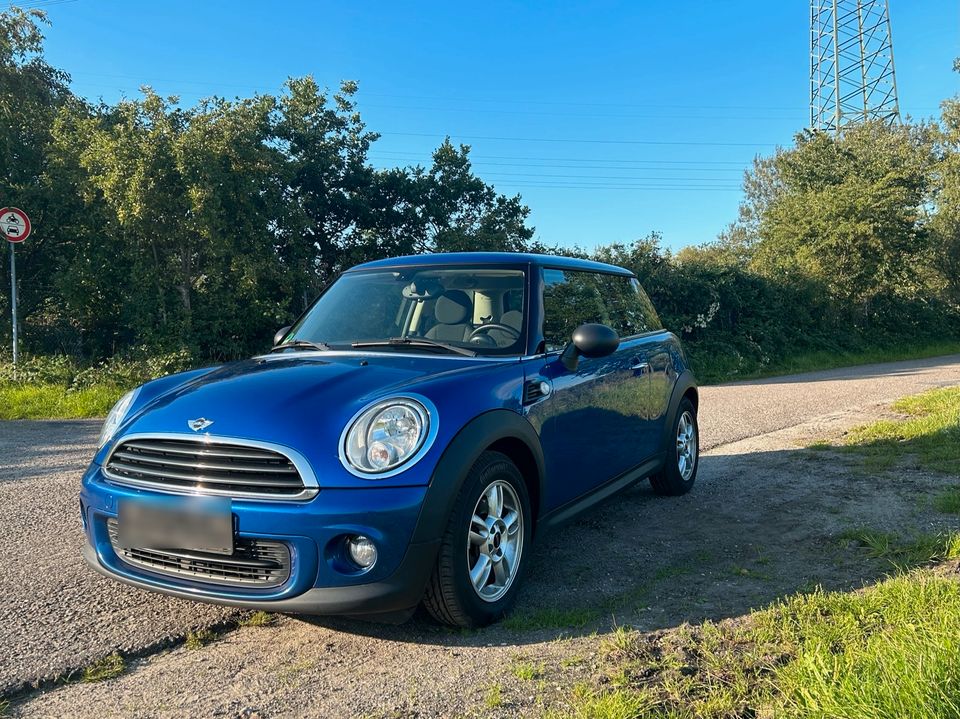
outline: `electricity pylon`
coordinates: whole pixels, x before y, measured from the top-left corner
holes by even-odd
[[[900,118],[890,25],[888,0],[811,0],[810,125],[811,129],[835,132],[847,125],[873,119],[898,122]]]

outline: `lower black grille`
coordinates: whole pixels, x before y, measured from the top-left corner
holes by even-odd
[[[115,519],[108,519],[108,531],[112,547],[119,558],[128,564],[168,576],[198,580],[223,585],[236,585],[263,588],[276,587],[286,582],[290,575],[290,552],[286,543],[259,539],[237,538],[233,555],[219,555],[185,550],[129,548],[119,547],[117,523]]]

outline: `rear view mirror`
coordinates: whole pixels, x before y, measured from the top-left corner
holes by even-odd
[[[567,345],[560,357],[561,362],[568,371],[575,371],[578,365],[579,357],[598,358],[612,354],[619,347],[619,337],[616,331],[606,325],[594,323],[580,325],[573,333],[571,342]]]

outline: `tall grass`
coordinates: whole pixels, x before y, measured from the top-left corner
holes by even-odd
[[[97,364],[85,365],[68,356],[31,356],[23,358],[15,370],[9,359],[0,357],[0,420],[23,419],[66,419],[102,417],[125,391],[156,377],[187,369],[193,364],[188,352],[181,352],[157,355],[140,354],[124,357],[118,356]]]
[[[635,638],[624,650],[606,654],[616,662],[607,667],[606,687],[595,691],[578,685],[565,708],[552,714],[553,718],[642,719],[731,719],[735,717],[815,717],[835,719],[922,719],[960,716],[960,581],[923,569],[891,578],[861,592],[818,592],[796,595],[738,621],[687,627],[657,637]]]
[[[31,419],[71,419],[101,417],[106,415],[112,406],[126,390],[111,384],[103,384],[75,391],[71,391],[60,385],[44,384],[34,385],[0,384],[0,420]]]
[[[904,419],[888,419],[855,428],[847,435],[847,451],[865,456],[872,467],[878,469],[888,469],[905,458],[926,469],[960,475],[960,387],[947,387],[933,390],[899,400],[892,405],[892,410],[904,414]]]
[[[889,579],[867,592],[855,594],[833,593],[796,597],[761,617],[756,633],[795,648],[793,658],[772,678],[773,696],[784,716],[811,717],[843,717],[851,719],[922,719],[960,716],[960,585],[954,580],[923,573]]]

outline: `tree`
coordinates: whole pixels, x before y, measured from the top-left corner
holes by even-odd
[[[930,225],[934,240],[934,261],[947,299],[955,309],[960,307],[960,96],[956,96],[942,103],[942,160],[939,167],[941,182],[935,201],[936,211]],[[960,57],[954,62],[954,70],[960,73]]]
[[[42,295],[50,290],[43,270],[54,258],[56,252],[49,228],[48,213],[57,208],[65,188],[51,188],[42,182],[48,163],[51,125],[59,109],[71,96],[67,85],[69,78],[65,73],[50,66],[44,59],[42,25],[47,24],[46,15],[38,10],[24,10],[12,7],[0,14],[0,206],[14,205],[26,209],[33,222],[34,231],[29,241],[17,248],[20,288],[20,316],[25,317],[46,303]],[[0,294],[0,309],[5,317],[9,316],[7,292]],[[2,262],[0,272],[3,286],[9,286],[7,263]],[[9,324],[3,323],[3,334],[7,334]]]
[[[286,210],[278,225],[280,257],[294,277],[293,288],[302,310],[328,281],[342,268],[342,257],[348,255],[356,235],[365,229],[361,221],[370,211],[369,198],[375,175],[367,160],[370,145],[379,136],[366,130],[352,99],[357,91],[356,82],[344,82],[332,98],[310,77],[288,80],[286,93],[279,100],[279,115],[274,132],[286,159],[284,179],[287,189],[284,199]]]
[[[178,144],[191,119],[191,112],[178,108],[176,98],[163,99],[144,86],[144,99],[123,101],[79,126],[83,146],[79,158],[87,182],[116,218],[116,225],[130,251],[133,286],[141,288],[133,294],[138,310],[137,324],[149,338],[186,346],[189,342],[193,300],[192,287],[195,276],[195,252],[199,239],[192,224],[189,189],[178,162]]]
[[[58,109],[70,95],[67,74],[47,64],[42,55],[43,35],[39,25],[47,23],[45,14],[38,10],[24,10],[13,7],[0,14],[0,195],[25,205],[40,193],[39,180],[45,165],[45,152],[50,139],[50,128]]]
[[[419,252],[490,251],[526,251],[535,230],[525,224],[531,210],[523,204],[519,196],[509,197],[500,194],[473,173],[469,157],[470,147],[466,145],[454,146],[448,137],[433,154],[433,162],[430,169],[417,168],[412,172],[421,222],[416,248]]]
[[[759,236],[751,266],[763,274],[785,278],[795,275],[820,281],[835,298],[858,308],[862,323],[878,319],[886,300],[896,297],[913,301],[925,292],[922,278],[931,255],[925,208],[931,196],[933,172],[936,164],[934,127],[926,124],[891,126],[877,122],[850,128],[835,137],[818,132],[799,135],[795,149],[781,150],[768,162],[759,163],[750,179],[756,186],[749,194]]]
[[[193,273],[190,286],[193,307],[191,346],[198,347],[208,356],[236,357],[264,344],[291,312],[290,287],[278,254],[277,218],[284,216],[284,156],[273,140],[273,116],[277,102],[270,96],[260,96],[231,103],[217,97],[203,102],[191,113],[189,121],[176,143],[177,168],[189,202],[186,229],[195,240],[191,248]]]

